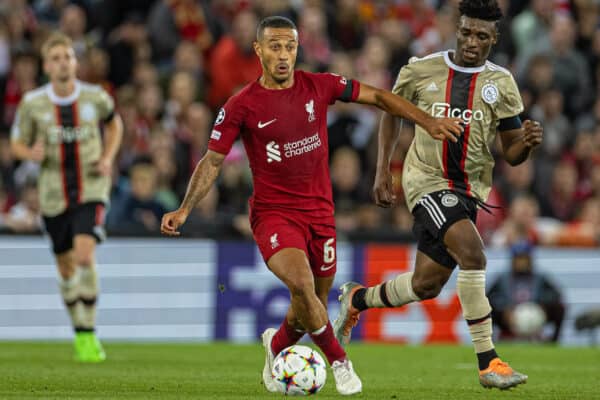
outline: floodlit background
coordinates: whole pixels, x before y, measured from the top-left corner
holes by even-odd
[[[269,15],[285,15],[297,23],[302,44],[297,67],[313,71],[330,71],[390,90],[399,70],[411,58],[454,47],[458,0],[0,0],[0,399],[270,399],[259,381],[265,352],[256,342],[263,329],[280,325],[289,301],[287,290],[267,270],[252,240],[247,215],[247,199],[253,187],[243,146],[236,144],[226,159],[217,185],[193,212],[179,239],[159,238],[158,228],[161,214],[178,206],[193,168],[205,152],[214,116],[226,99],[260,74],[260,65],[251,48],[258,20]],[[506,16],[498,25],[500,35],[490,60],[513,71],[526,107],[521,119],[537,119],[545,128],[544,142],[531,160],[513,169],[502,161],[497,143],[494,187],[488,202],[501,206],[494,214],[480,213],[477,224],[487,246],[488,290],[495,309],[495,335],[501,357],[529,376],[529,382],[514,393],[485,392],[478,384],[476,362],[452,278],[437,299],[392,310],[373,310],[363,315],[347,351],[364,383],[363,399],[507,399],[597,399],[600,354],[596,345],[600,311],[600,22],[598,0],[498,0]],[[82,365],[72,361],[72,330],[58,290],[57,275],[47,237],[42,237],[36,186],[37,165],[15,162],[9,151],[9,130],[22,94],[46,82],[41,72],[39,48],[49,31],[59,29],[74,40],[81,80],[101,85],[113,96],[125,124],[124,141],[115,166],[107,226],[110,239],[97,250],[101,288],[97,330],[109,357],[100,365]],[[403,202],[389,211],[375,207],[370,198],[376,158],[376,142],[380,112],[362,105],[339,103],[329,108],[330,162],[338,232],[336,286],[350,279],[370,285],[412,268],[415,251],[411,216]],[[392,166],[398,179],[413,133],[413,128],[405,123]],[[549,321],[525,339],[510,332],[511,321],[521,321],[521,328],[529,328],[540,316]],[[339,399],[331,373],[320,399]],[[338,313],[335,291],[329,297],[330,318]],[[516,313],[518,304],[537,303],[543,310],[528,308]],[[447,343],[451,346],[419,346],[431,343]],[[538,346],[556,340],[561,346]]]
[[[277,13],[297,22],[302,46],[297,67],[313,71],[332,71],[389,90],[400,67],[411,58],[454,47],[458,1],[392,0],[285,1],[103,0],[2,0],[0,10],[0,232],[0,338],[67,338],[72,335],[56,289],[56,274],[46,240],[40,237],[35,164],[14,161],[9,150],[9,130],[23,93],[45,82],[40,66],[39,46],[50,31],[58,28],[74,40],[82,80],[102,85],[114,98],[125,125],[124,142],[116,164],[107,226],[110,240],[98,250],[103,291],[100,297],[99,336],[118,339],[255,340],[262,328],[278,324],[287,305],[286,291],[267,271],[251,240],[246,203],[253,187],[244,148],[236,144],[226,160],[217,185],[193,213],[184,229],[186,240],[155,239],[162,213],[178,206],[194,166],[203,155],[214,116],[226,99],[260,74],[260,65],[251,47],[259,18]],[[503,206],[492,215],[480,212],[477,226],[490,250],[488,284],[511,268],[510,246],[524,240],[541,247],[533,251],[534,271],[545,274],[560,292],[565,311],[560,341],[567,344],[588,344],[593,334],[575,329],[575,317],[600,306],[600,104],[600,35],[597,1],[499,0],[506,16],[498,25],[500,35],[490,60],[511,69],[519,85],[526,108],[521,119],[534,118],[543,124],[546,138],[531,160],[513,169],[500,159],[500,146],[495,147],[498,160],[490,203]],[[375,162],[379,111],[361,105],[339,103],[329,109],[330,162],[339,238],[339,275],[336,284],[351,278],[372,283],[412,267],[412,217],[403,203],[390,211],[375,207],[370,198]],[[365,318],[356,336],[371,340],[388,340],[469,342],[451,283],[438,299],[397,311],[374,312]],[[392,167],[398,176],[413,133],[413,128],[405,123]],[[151,160],[150,168],[131,168],[140,159]],[[332,293],[331,315],[338,310]]]

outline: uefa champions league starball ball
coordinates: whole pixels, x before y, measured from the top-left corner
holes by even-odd
[[[321,390],[325,384],[326,380],[326,363],[318,352],[309,347],[300,345],[293,345],[281,351],[276,357],[273,364],[272,373],[274,379],[280,392],[287,395],[297,395],[302,396],[315,394]]]
[[[517,336],[525,338],[534,336],[540,333],[546,321],[546,315],[543,309],[538,304],[530,302],[526,302],[517,305],[513,311],[512,322],[513,331]]]

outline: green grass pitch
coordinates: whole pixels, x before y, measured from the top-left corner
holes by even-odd
[[[162,344],[106,343],[108,361],[97,365],[80,365],[71,360],[71,347],[70,343],[0,342],[0,399],[267,399],[275,399],[283,396],[265,392],[260,383],[260,376],[263,364],[263,354],[261,345],[203,344]],[[530,376],[527,384],[508,391],[488,390],[480,387],[477,378],[475,359],[471,348],[462,346],[427,346],[421,347],[390,345],[354,344],[347,349],[363,382],[363,394],[352,397],[358,399],[398,400],[441,399],[447,400],[492,399],[600,399],[600,348],[568,348],[537,346],[499,346],[499,353],[515,367]],[[339,399],[330,371],[327,384],[315,399]]]

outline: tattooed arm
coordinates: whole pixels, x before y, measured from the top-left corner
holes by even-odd
[[[164,215],[162,219],[161,228],[161,232],[166,235],[173,236],[177,236],[181,233],[177,229],[184,224],[191,211],[196,205],[209,191],[219,174],[225,155],[209,150],[197,165],[188,185],[187,191],[179,209]]]

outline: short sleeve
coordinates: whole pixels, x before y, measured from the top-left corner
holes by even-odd
[[[25,144],[29,145],[33,143],[34,127],[34,122],[30,115],[29,107],[30,108],[28,103],[22,100],[19,105],[17,109],[13,123],[11,129],[11,140],[15,141],[17,140]]]
[[[417,95],[416,86],[416,82],[417,80],[415,74],[414,65],[408,64],[401,68],[398,74],[397,78],[392,90],[393,93],[402,97],[412,102],[416,100]]]
[[[115,110],[114,109],[114,102],[111,96],[103,89],[99,90],[98,103],[97,101],[99,112],[101,122],[108,122],[113,119]]]
[[[220,109],[215,120],[209,140],[208,149],[223,154],[228,154],[233,144],[239,136],[243,123],[243,108],[239,101],[239,98],[233,98],[229,99],[225,105]]]
[[[523,112],[524,108],[520,93],[516,83],[511,74],[507,78],[503,80],[499,91],[502,97],[499,99],[496,111],[498,120],[502,120],[508,118],[518,116]]]
[[[324,73],[322,74],[318,74],[320,83],[324,89],[329,104],[332,104],[339,100],[346,102],[354,102],[358,98],[360,85],[358,81],[348,79],[343,76],[331,73]]]

